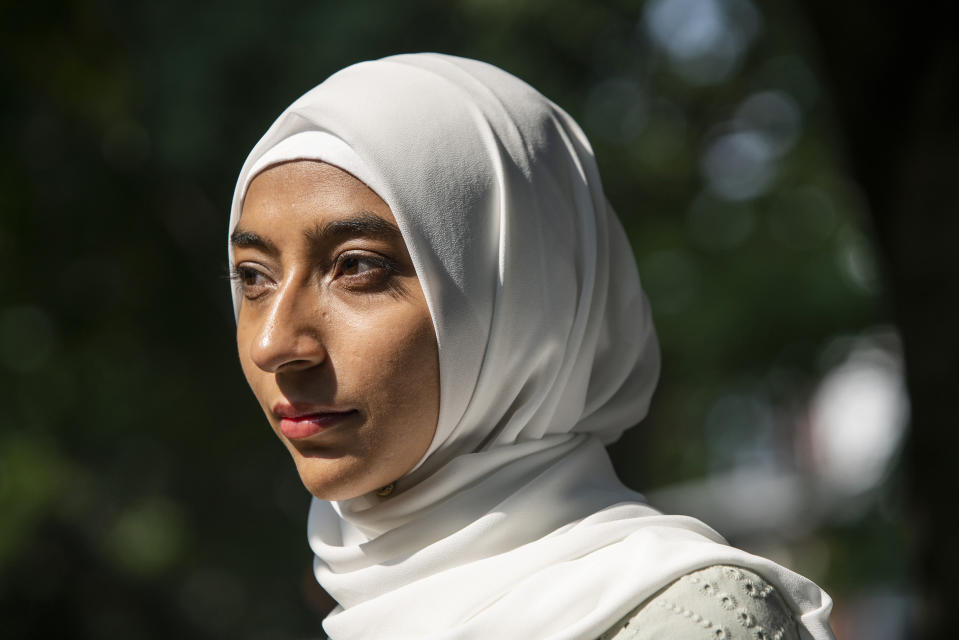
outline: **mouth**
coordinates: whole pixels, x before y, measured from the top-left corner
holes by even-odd
[[[280,431],[286,437],[292,440],[306,439],[327,430],[341,423],[356,414],[357,410],[331,410],[325,409],[318,411],[302,411],[290,405],[282,404],[274,407],[274,413],[280,417]]]

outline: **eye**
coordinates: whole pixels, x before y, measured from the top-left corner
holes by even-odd
[[[374,270],[380,267],[380,263],[368,257],[355,255],[347,255],[341,261],[341,275],[354,276]]]
[[[231,279],[239,283],[244,296],[248,299],[252,300],[257,298],[264,294],[271,283],[271,281],[267,275],[257,269],[247,266],[236,266],[231,271]]]
[[[386,284],[390,277],[398,271],[393,262],[388,258],[379,254],[364,252],[349,252],[341,255],[336,262],[335,277],[341,279],[344,286],[353,289],[366,289],[375,288]]]

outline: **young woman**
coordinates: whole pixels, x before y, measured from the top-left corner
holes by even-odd
[[[358,64],[337,73],[293,103],[256,144],[239,175],[229,226],[238,344],[242,368],[274,431],[290,452],[305,485],[314,496],[307,527],[318,581],[340,604],[323,624],[330,638],[832,638],[827,620],[832,601],[815,584],[771,562],[728,546],[718,534],[692,517],[662,515],[616,479],[604,447],[644,417],[659,373],[659,354],[650,313],[624,232],[607,202],[588,140],[568,115],[522,81],[481,61],[419,53]]]

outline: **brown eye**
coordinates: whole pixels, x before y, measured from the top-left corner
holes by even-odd
[[[382,267],[380,264],[373,260],[359,256],[345,256],[341,263],[341,270],[343,275],[352,276],[368,272]]]
[[[399,271],[391,260],[382,255],[369,253],[354,252],[341,255],[337,262],[335,277],[342,279],[343,286],[356,290],[370,290],[385,286],[389,281],[391,276]]]
[[[252,300],[261,296],[266,290],[270,283],[269,278],[259,270],[244,266],[234,268],[231,278],[240,283],[241,289],[245,297]]]

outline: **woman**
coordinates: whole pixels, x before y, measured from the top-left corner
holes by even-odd
[[[830,598],[811,582],[769,561],[730,547],[710,528],[689,517],[661,515],[616,479],[604,447],[644,416],[658,375],[659,355],[649,309],[624,232],[607,203],[588,141],[570,117],[525,83],[488,64],[438,54],[416,54],[357,64],[337,73],[292,104],[260,140],[241,169],[230,224],[238,345],[243,370],[277,436],[287,446],[313,499],[308,526],[317,580],[340,604],[323,624],[330,638],[591,638],[604,637],[829,638]]]

